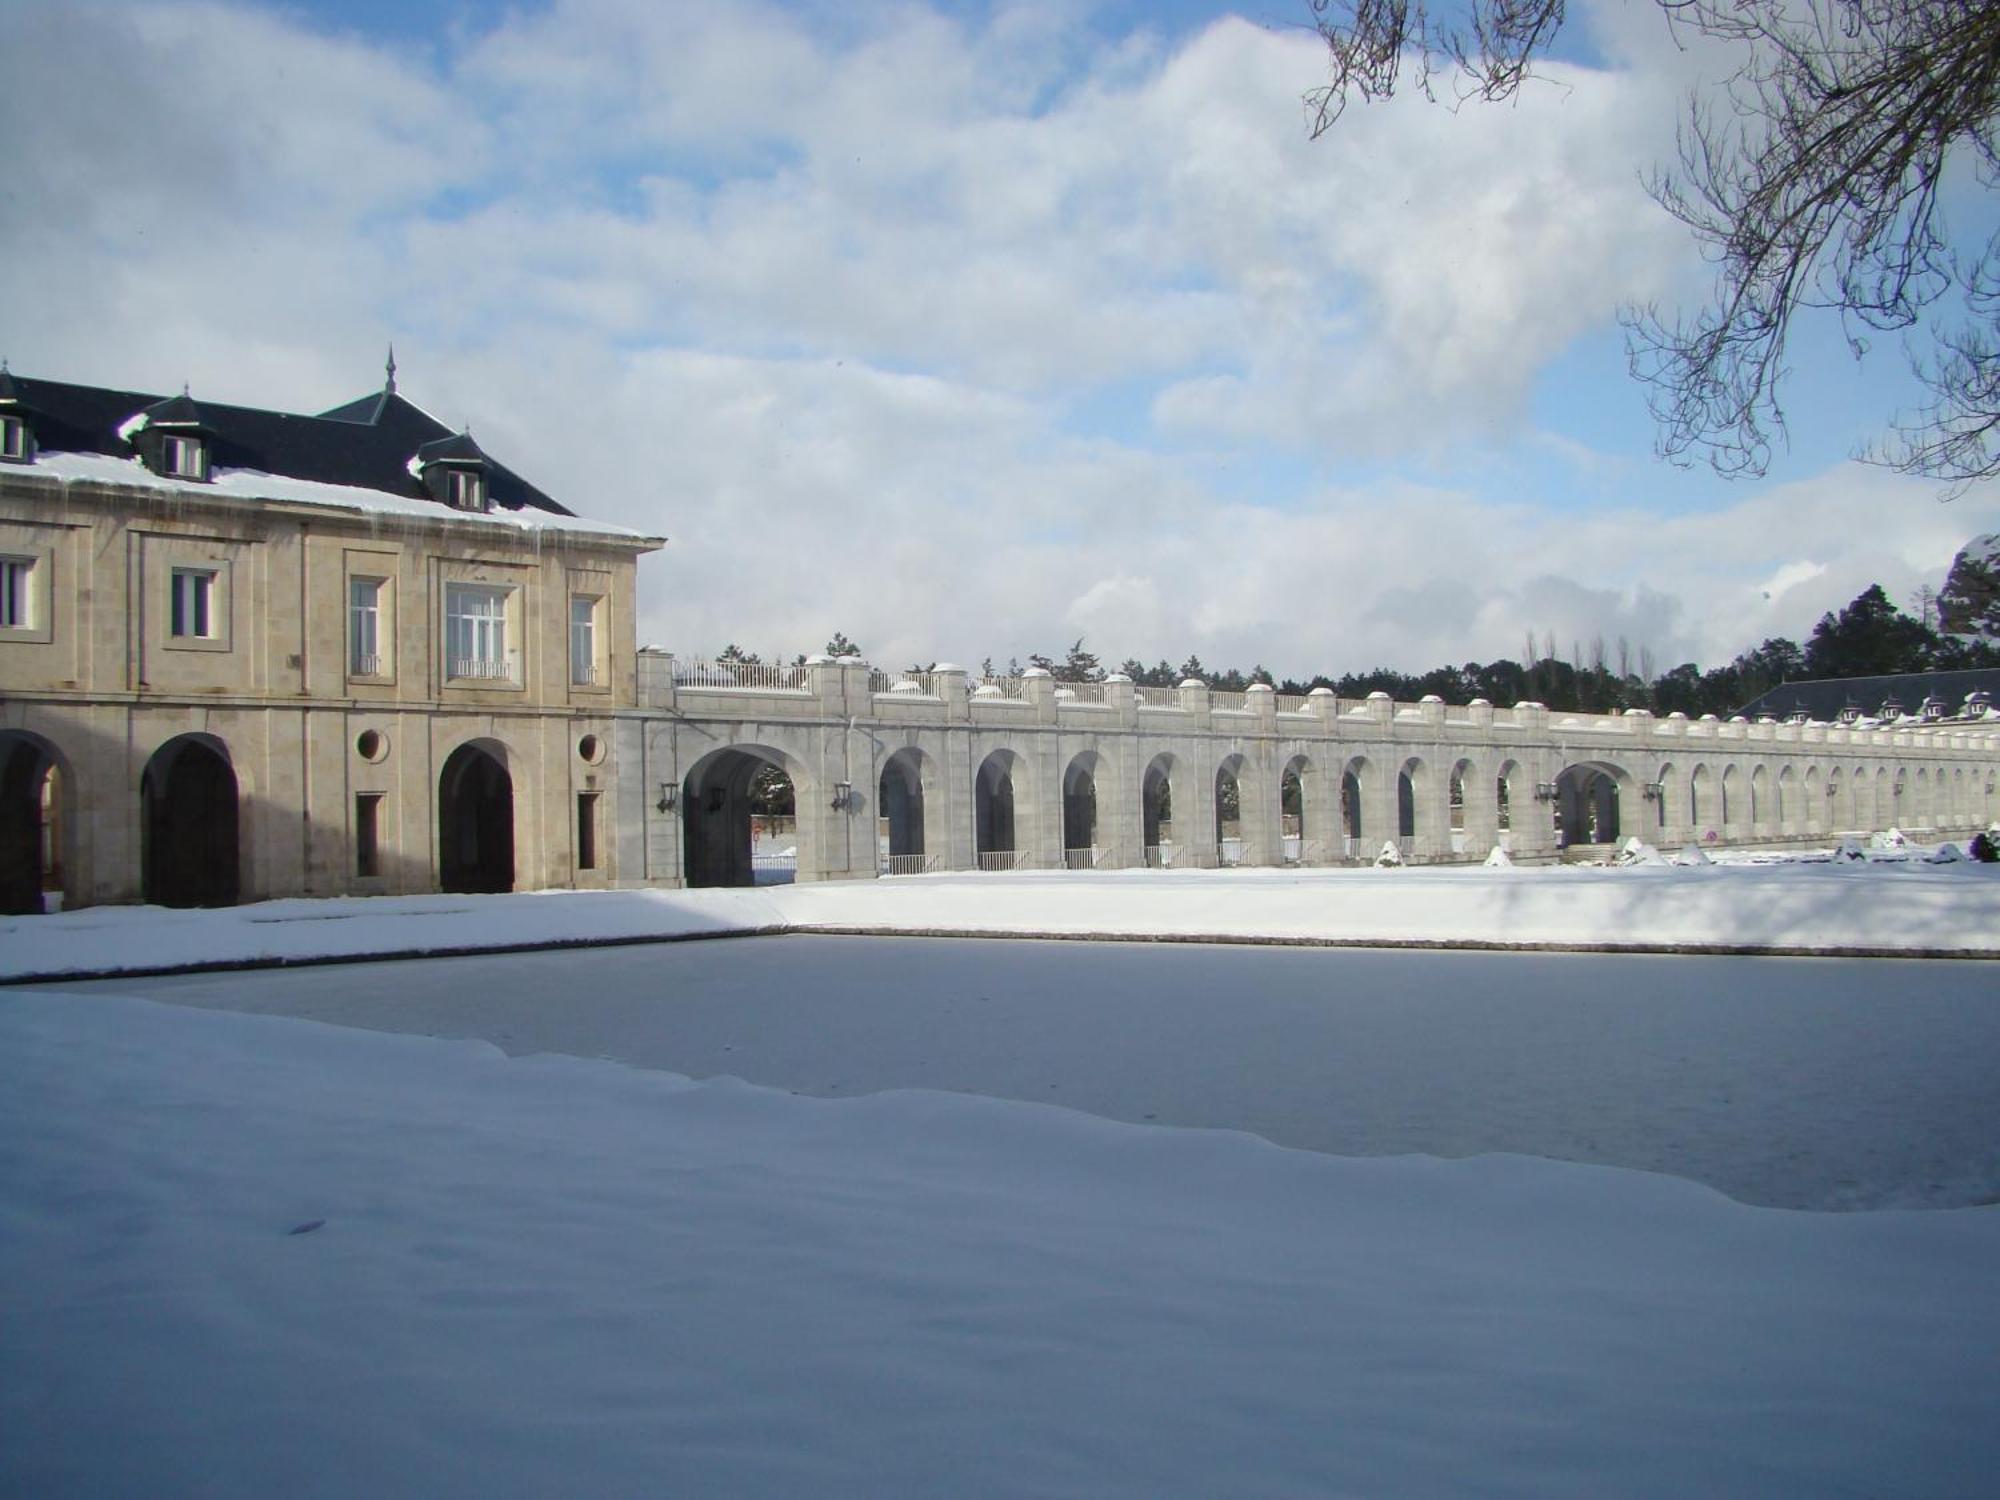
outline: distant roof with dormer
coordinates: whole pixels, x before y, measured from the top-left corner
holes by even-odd
[[[1774,687],[1737,711],[1743,718],[1773,717],[1782,720],[1803,712],[1812,721],[1835,723],[1844,709],[1852,709],[1868,719],[1881,718],[1884,705],[1893,702],[1902,715],[1917,716],[1927,698],[1936,698],[1943,704],[1945,717],[1958,717],[1968,695],[1981,690],[2000,703],[2000,669],[1979,669],[1794,681]]]
[[[575,514],[472,444],[469,434],[452,429],[396,393],[392,376],[384,389],[314,416],[197,401],[185,392],[174,397],[8,376],[12,396],[32,417],[37,448],[44,454],[78,453],[129,459],[135,450],[130,440],[143,425],[200,431],[210,442],[210,462],[215,469],[240,469],[297,480],[369,490],[435,503],[413,471],[413,461],[428,448],[431,456],[471,454],[486,467],[486,493],[496,511],[532,510],[566,518]]]

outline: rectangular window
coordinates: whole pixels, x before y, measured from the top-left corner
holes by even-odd
[[[446,632],[447,676],[451,678],[512,680],[513,674],[507,643],[507,590],[482,586],[450,585],[447,592]]]
[[[216,573],[210,570],[174,569],[171,576],[171,609],[170,632],[173,637],[213,639],[217,636],[215,614]]]
[[[449,503],[456,508],[474,511],[484,511],[486,507],[484,485],[484,476],[474,471],[454,469],[447,472],[447,491]]]
[[[599,794],[593,792],[577,793],[577,866],[579,870],[594,870],[597,866],[597,807]]]
[[[572,595],[570,629],[571,681],[576,684],[595,684],[598,680],[596,662],[596,620],[597,600],[589,596]]]
[[[0,628],[27,629],[33,626],[31,585],[33,576],[34,560],[26,558],[0,558]]]
[[[11,416],[0,416],[0,459],[21,461],[26,459],[26,428],[21,419]]]
[[[352,578],[350,582],[349,636],[350,640],[350,676],[379,676],[383,670],[382,661],[381,602],[382,580],[369,578]]]
[[[207,477],[203,441],[198,438],[168,434],[163,437],[162,456],[163,472],[168,476],[200,479]]]
[[[379,832],[380,810],[383,793],[362,793],[356,795],[354,827],[355,871],[357,877],[374,877],[380,874]]]

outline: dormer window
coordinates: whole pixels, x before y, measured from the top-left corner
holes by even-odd
[[[20,417],[11,415],[0,415],[0,461],[23,463],[30,460],[30,437],[26,423]]]
[[[1861,716],[1861,712],[1858,706],[1850,704],[1841,708],[1837,717],[1837,722],[1843,726],[1850,726],[1857,722]]]
[[[456,509],[483,512],[488,508],[483,474],[475,470],[463,469],[447,470],[446,485],[448,502]]]
[[[1945,711],[1945,705],[1943,701],[1933,696],[1926,698],[1921,707],[1922,717],[1927,721],[1933,721],[1943,718]]]
[[[160,452],[161,471],[165,476],[200,480],[207,480],[208,472],[206,443],[199,437],[168,433],[162,436]]]

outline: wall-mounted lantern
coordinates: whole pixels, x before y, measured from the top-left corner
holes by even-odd
[[[1537,801],[1544,802],[1553,802],[1557,794],[1557,789],[1555,783],[1539,782],[1535,785],[1534,795]]]
[[[851,807],[853,800],[853,789],[850,782],[840,781],[834,784],[831,806],[836,811],[846,811]]]
[[[663,814],[673,811],[677,805],[679,789],[677,784],[664,780],[659,783],[659,795],[656,809]]]
[[[1664,784],[1659,782],[1650,782],[1642,785],[1642,794],[1645,800],[1654,801],[1660,800],[1664,795]]]

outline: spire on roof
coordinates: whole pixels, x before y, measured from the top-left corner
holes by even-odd
[[[393,347],[392,340],[388,346],[384,394],[394,394],[396,390],[396,364]]]

